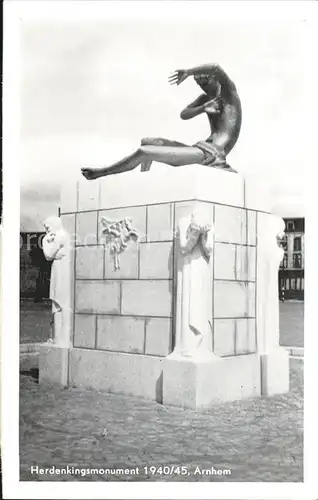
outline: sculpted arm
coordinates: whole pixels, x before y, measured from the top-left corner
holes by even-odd
[[[190,119],[201,114],[205,112],[205,108],[204,104],[209,100],[205,94],[202,94],[185,108],[182,111],[180,115],[181,119],[186,120]]]
[[[216,114],[220,112],[220,108],[221,100],[219,97],[213,99],[209,99],[209,97],[205,94],[203,94],[196,99],[196,100],[191,103],[182,111],[180,115],[181,119],[186,120],[190,119],[203,113]]]
[[[233,82],[222,68],[217,64],[207,64],[188,69],[187,72],[188,76],[193,76],[199,74],[201,74],[214,75],[218,81],[221,85],[222,86],[227,85],[234,86],[235,89],[235,86]]]
[[[206,64],[187,69],[182,69],[176,70],[174,74],[170,76],[169,81],[171,84],[175,84],[180,85],[184,80],[190,76],[194,76],[202,74],[214,76],[221,86],[222,87],[226,87],[232,90],[236,90],[235,84],[233,82],[222,68],[217,64]]]
[[[188,75],[189,76],[193,76],[197,74],[215,74],[216,71],[223,71],[218,64],[205,64],[203,65],[197,66],[186,70]]]

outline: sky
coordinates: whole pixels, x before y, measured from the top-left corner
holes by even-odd
[[[160,136],[192,144],[209,136],[207,117],[203,115],[189,121],[180,120],[180,111],[202,92],[191,78],[178,87],[168,85],[168,77],[174,70],[212,62],[220,64],[235,82],[242,102],[243,118],[241,133],[236,145],[228,157],[230,165],[244,175],[255,176],[271,186],[278,207],[292,200],[293,210],[302,212],[304,148],[299,126],[305,121],[304,108],[305,83],[304,77],[305,21],[253,22],[212,20],[210,16],[194,17],[181,22],[176,16],[155,19],[111,20],[104,17],[77,21],[65,19],[62,10],[59,17],[38,21],[30,19],[20,21],[21,49],[21,144],[23,161],[21,171],[21,228],[25,230],[42,230],[42,219],[57,212],[61,183],[81,178],[80,167],[86,165],[107,165],[125,156],[138,147],[141,138],[147,136]]]

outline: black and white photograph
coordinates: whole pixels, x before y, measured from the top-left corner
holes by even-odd
[[[2,296],[6,295],[7,280],[16,287],[15,318],[2,348],[2,366],[8,353],[16,371],[10,398],[17,388],[15,444],[16,491],[24,498],[262,498],[305,498],[304,395],[304,304],[307,294],[306,140],[308,101],[306,80],[310,1],[301,12],[300,2],[192,2],[78,1],[14,1],[5,3],[8,30],[14,43],[7,66],[17,75],[10,90],[17,116],[15,157],[16,181],[20,205],[12,214],[20,229],[12,223],[12,259],[18,258],[18,270],[12,275],[4,255]],[[3,439],[3,471],[8,470],[9,440]],[[4,219],[11,209],[4,188]],[[6,326],[13,315],[3,301]],[[0,432],[5,434],[10,418],[5,417]],[[4,475],[4,491],[11,491]],[[253,490],[241,490],[248,482]],[[3,397],[2,408],[10,402]]]

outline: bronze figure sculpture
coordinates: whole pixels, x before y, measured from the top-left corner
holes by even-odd
[[[164,163],[176,167],[192,164],[200,164],[235,172],[226,162],[226,157],[237,141],[240,132],[242,116],[241,103],[235,85],[221,67],[216,64],[198,66],[189,70],[181,69],[176,71],[169,79],[170,83],[180,85],[188,76],[193,76],[196,82],[204,92],[181,112],[181,119],[186,120],[193,118],[199,114],[206,113],[210,124],[211,134],[205,141],[201,141],[191,146],[179,142],[161,138],[143,138],[140,147],[132,154],[110,166],[97,168],[89,167],[82,168],[82,174],[89,180],[133,170],[140,164],[142,171],[149,170],[153,161]]]

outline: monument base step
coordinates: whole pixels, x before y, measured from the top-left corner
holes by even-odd
[[[165,358],[156,356],[143,355],[79,348],[68,348],[45,344],[40,347],[39,368],[39,383],[58,384],[63,386],[88,388],[111,393],[143,398],[168,405],[196,409],[207,409],[224,402],[289,392],[289,357],[286,349],[280,348],[267,355],[252,354],[219,358],[213,355],[210,359],[198,360],[170,355]]]
[[[163,404],[195,409],[210,408],[217,404],[225,402],[261,396],[261,381],[260,358],[257,354],[245,355],[221,358],[215,357],[210,360],[197,361],[190,358],[177,358],[173,354],[164,359],[163,373]]]
[[[289,354],[287,350],[282,347],[278,347],[268,354],[263,354],[261,357],[261,379],[262,395],[267,396],[289,392]]]
[[[48,343],[40,345],[39,362],[39,383],[57,384],[63,387],[68,387],[68,376],[69,354],[69,348]]]

